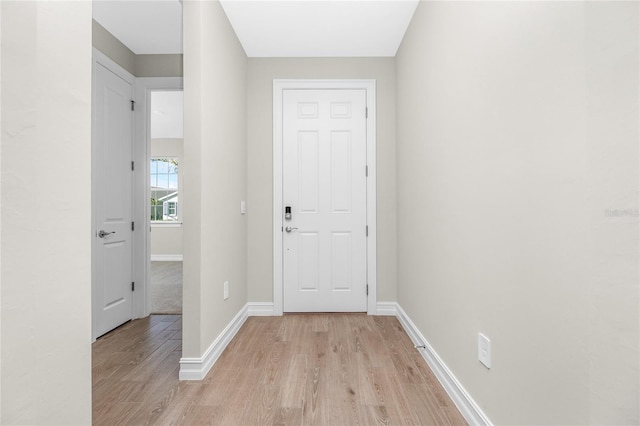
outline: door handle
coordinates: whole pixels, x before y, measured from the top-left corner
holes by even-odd
[[[115,231],[109,232],[105,232],[104,230],[100,230],[97,234],[98,237],[101,238],[105,238],[107,236],[111,234],[115,234],[116,233]]]
[[[288,234],[289,233],[293,231],[293,230],[297,230],[299,228],[288,226],[285,229],[285,230]]]

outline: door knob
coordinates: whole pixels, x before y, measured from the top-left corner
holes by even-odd
[[[97,235],[99,236],[97,237],[103,238],[111,234],[115,234],[116,233],[115,231],[109,232],[105,232],[104,230],[100,230]]]
[[[288,226],[285,229],[285,230],[288,234],[289,233],[293,231],[293,230],[297,230],[299,228]]]

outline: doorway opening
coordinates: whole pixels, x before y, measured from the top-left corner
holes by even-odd
[[[183,209],[180,201],[183,188],[183,180],[180,175],[183,168],[183,90],[162,90],[150,89],[148,95],[149,151],[149,183],[148,190],[150,231],[149,236],[149,252],[150,270],[148,284],[149,309],[151,314],[182,314]]]
[[[167,313],[181,312],[181,272],[179,276],[180,290],[173,290],[173,307],[156,308],[150,285],[152,244],[151,231],[151,140],[160,138],[177,139],[182,137],[182,103],[180,99],[177,115],[180,119],[180,135],[156,136],[151,134],[151,124],[154,113],[151,107],[152,91],[172,91],[182,97],[182,3],[178,0],[158,2],[143,2],[129,1],[115,2],[93,1],[93,34],[94,56],[109,63],[109,67],[119,75],[123,73],[131,83],[131,95],[122,96],[122,107],[117,114],[131,116],[131,147],[126,156],[126,161],[117,163],[121,173],[113,173],[113,179],[106,179],[107,183],[119,181],[126,171],[131,181],[129,191],[112,189],[107,185],[109,196],[116,201],[107,204],[117,206],[125,200],[129,207],[127,215],[120,214],[130,236],[131,255],[113,256],[107,260],[114,264],[129,262],[131,272],[118,274],[123,268],[117,267],[101,268],[105,271],[110,271],[121,284],[117,288],[129,294],[130,306],[128,313],[129,320],[149,316],[152,310]],[[179,192],[169,184],[165,187],[178,193],[157,202],[167,209],[166,219],[172,221],[166,227],[181,228],[179,198]],[[97,242],[113,242],[112,247],[116,247],[116,238],[124,234],[124,229],[110,229],[110,222],[96,230],[115,231]],[[104,274],[96,266],[99,259],[94,255],[93,274],[94,283]],[[104,159],[94,151],[92,157],[94,171]],[[93,339],[103,333],[96,334],[96,309],[94,304]],[[159,112],[160,124],[164,123],[165,130],[172,125]],[[101,191],[96,191],[95,186],[92,192],[94,200],[104,198]],[[102,291],[93,285],[94,303]],[[113,292],[107,299],[126,299]],[[179,159],[163,154],[168,159],[180,165]],[[154,109],[165,113],[168,107]],[[170,99],[169,105],[176,103],[174,99]],[[181,250],[170,254],[181,254]],[[158,19],[149,20],[152,15]]]

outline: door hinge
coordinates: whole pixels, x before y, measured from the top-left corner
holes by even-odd
[[[365,118],[368,118],[368,107],[365,107]]]
[[[134,171],[135,169],[135,162],[133,161],[131,161],[131,170]]]
[[[366,288],[366,294],[368,297],[369,293],[369,286],[367,283]]]
[[[135,282],[132,282],[131,285],[131,290],[132,292],[135,291]]]
[[[137,103],[133,100],[129,101],[131,102],[131,111],[134,111],[135,109],[135,103]]]
[[[131,231],[134,231],[135,230],[134,223],[132,220],[131,225]]]
[[[365,176],[368,177],[368,165],[366,165],[365,168]]]
[[[368,237],[368,224],[366,227],[366,237]]]

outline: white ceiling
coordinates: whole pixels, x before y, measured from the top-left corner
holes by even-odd
[[[253,1],[223,0],[221,3],[248,57],[344,57],[395,56],[419,0],[385,0],[316,1],[308,0],[286,1]]]
[[[395,56],[419,0],[248,0],[223,0],[221,3],[248,57],[344,57]],[[137,54],[164,53],[182,53],[182,6],[179,0],[94,0],[94,19]]]
[[[182,3],[177,0],[93,0],[93,18],[136,54],[175,54],[182,53]]]

